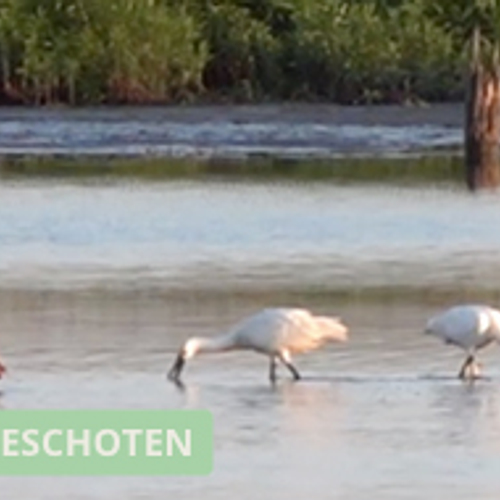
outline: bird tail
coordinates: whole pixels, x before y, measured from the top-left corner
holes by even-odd
[[[324,317],[322,316],[317,318],[322,330],[323,334],[327,340],[344,342],[348,340],[348,329],[342,322],[341,318],[337,317]]]

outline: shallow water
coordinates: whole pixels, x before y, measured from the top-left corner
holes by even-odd
[[[500,449],[500,409],[498,355],[493,349],[482,357],[488,378],[469,386],[455,379],[462,355],[420,334],[422,320],[435,309],[418,305],[388,305],[338,304],[304,298],[302,304],[324,313],[341,313],[353,330],[349,345],[332,347],[296,359],[305,380],[293,384],[282,370],[280,382],[274,390],[267,382],[267,360],[257,354],[237,353],[196,359],[189,363],[184,374],[185,390],[181,391],[163,378],[177,347],[185,336],[216,333],[263,304],[256,298],[238,301],[210,300],[188,304],[152,293],[147,295],[130,292],[45,292],[3,292],[1,324],[4,357],[11,368],[0,398],[1,408],[207,408],[213,412],[215,424],[215,465],[212,475],[202,478],[36,478],[28,479],[0,478],[0,486],[5,498],[120,498],[163,498],[174,495],[213,499],[233,497],[282,499],[300,496],[349,499],[370,498],[496,498],[500,481],[497,468]]]
[[[460,146],[462,139],[461,123],[462,113],[461,107],[456,105],[437,105],[430,108],[414,108],[394,106],[339,107],[323,105],[237,106],[139,107],[72,109],[34,109],[0,108],[0,155],[106,155],[118,156],[157,155],[175,157],[219,157],[246,158],[257,153],[283,157],[329,157],[346,154],[395,154],[423,148],[428,149]]]
[[[367,287],[432,287],[498,289],[500,237],[500,197],[494,194],[472,196],[459,188],[433,187],[390,187],[310,182],[306,183],[195,182],[178,181],[151,183],[127,181],[108,182],[96,180],[84,184],[22,181],[4,182],[0,185],[0,269],[3,287],[42,288],[85,286],[155,286],[163,290],[226,289],[317,288],[321,290],[363,289]]]
[[[10,371],[1,384],[1,408],[207,408],[213,412],[215,424],[215,467],[209,478],[0,478],[0,489],[6,499],[136,499],[178,496],[209,499],[262,497],[272,499],[308,497],[354,500],[358,499],[497,498],[500,485],[500,410],[498,352],[492,348],[481,356],[487,378],[469,386],[455,379],[463,354],[421,334],[426,319],[442,307],[485,290],[497,291],[499,197],[492,195],[472,197],[459,190],[443,188],[394,188],[355,185],[200,182],[59,184],[30,182],[3,182],[0,188],[0,321],[2,356]],[[215,335],[260,307],[285,304],[308,307],[324,314],[340,314],[352,329],[351,342],[305,355],[295,361],[305,380],[292,384],[283,370],[276,389],[267,383],[267,359],[254,353],[235,353],[195,359],[186,366],[184,392],[164,379],[180,343],[190,335]],[[362,290],[373,286],[392,293],[363,297]],[[399,289],[421,291],[415,295],[398,294]],[[447,289],[448,295],[432,294]]]

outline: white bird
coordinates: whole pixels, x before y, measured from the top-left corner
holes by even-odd
[[[348,330],[338,317],[314,316],[309,310],[294,308],[267,308],[245,319],[224,334],[213,338],[194,337],[189,339],[183,344],[173,365],[168,374],[168,379],[178,382],[181,372],[186,360],[193,358],[196,354],[220,352],[239,349],[244,350],[252,350],[269,356],[270,362],[269,378],[273,383],[276,378],[276,364],[279,359],[291,372],[295,380],[300,379],[300,374],[292,363],[292,354],[306,352],[317,348],[329,341],[347,341]]]
[[[480,376],[480,368],[476,361],[476,354],[478,350],[494,342],[500,342],[500,311],[484,305],[462,305],[453,307],[430,319],[424,332],[441,338],[446,343],[459,347],[466,351],[467,356],[461,368],[458,376],[463,379],[470,378],[476,378]]]

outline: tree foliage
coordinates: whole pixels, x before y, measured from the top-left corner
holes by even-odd
[[[479,22],[486,41],[498,39],[500,27],[497,0],[298,0],[0,0],[0,46],[1,98],[5,101],[34,103],[161,102],[219,98],[251,101],[267,99],[311,99],[341,102],[379,102],[418,99],[452,99],[461,95],[462,85],[460,78],[465,49],[463,43],[475,23]]]

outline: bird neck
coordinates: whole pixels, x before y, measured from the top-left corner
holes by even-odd
[[[230,335],[226,334],[211,338],[203,337],[198,339],[199,345],[198,353],[222,352],[234,349],[234,341]]]

